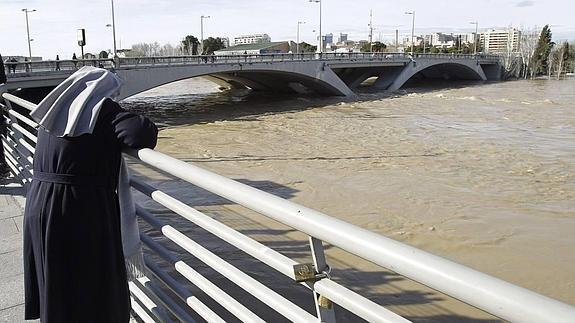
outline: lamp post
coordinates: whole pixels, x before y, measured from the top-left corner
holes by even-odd
[[[211,18],[211,16],[206,16],[202,15],[201,18],[201,36],[200,51],[200,55],[203,55],[203,48],[204,50],[203,41],[203,20],[206,19]]]
[[[416,11],[411,11],[413,12],[405,12],[405,14],[412,15],[412,23],[411,40],[411,55],[415,54],[414,53],[414,34],[415,16]]]
[[[304,21],[298,21],[297,30],[296,50],[296,54],[299,54],[300,36],[300,25],[307,23]]]
[[[370,21],[368,25],[370,28],[369,38],[370,48],[370,52],[373,52],[373,30],[372,15],[372,11],[370,8]]]
[[[477,52],[477,44],[479,40],[478,37],[479,37],[478,32],[478,21],[474,21],[476,22],[470,22],[470,24],[474,24],[476,28],[475,32],[474,41],[474,53],[476,56]]]
[[[28,46],[29,52],[29,56],[30,60],[32,60],[31,47],[31,42],[30,35],[29,24],[28,13],[37,11],[36,10],[36,9],[29,10],[26,8],[22,9],[23,12],[25,12],[26,19],[27,35]]]
[[[111,10],[112,22],[111,26],[110,24],[106,25],[108,27],[112,26],[113,38],[113,57],[115,58],[117,54],[116,39],[115,21],[114,2],[115,1],[111,0]]]
[[[319,45],[317,51],[318,53],[322,53],[323,51],[323,43],[322,24],[322,1],[320,0],[309,0],[309,2],[315,3],[319,3]]]

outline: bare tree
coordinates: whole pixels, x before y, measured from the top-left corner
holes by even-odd
[[[524,28],[521,35],[520,46],[519,51],[522,62],[522,77],[526,79],[530,76],[533,76],[532,68],[533,62],[533,57],[537,44],[539,37],[540,32],[540,28],[536,27],[531,28]]]
[[[561,76],[561,75],[564,71],[566,62],[569,58],[569,45],[566,41],[565,43],[555,50],[554,57],[555,55],[554,60],[556,64],[556,72],[557,80],[559,80]]]
[[[548,80],[552,79],[551,78],[551,76],[554,65],[556,65],[557,57],[557,48],[554,46],[553,46],[550,51],[549,55],[547,59],[547,68]]]

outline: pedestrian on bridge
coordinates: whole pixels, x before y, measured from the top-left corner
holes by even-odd
[[[9,60],[10,63],[9,70],[11,70],[11,73],[16,73],[16,68],[18,64],[17,65],[18,61],[13,57]]]
[[[55,65],[56,63],[55,71],[60,71],[60,62],[59,55],[56,56],[56,61]]]
[[[81,68],[52,91],[29,115],[40,124],[33,166],[34,174],[27,194],[24,223],[25,319],[41,319],[41,323],[129,323],[130,302],[128,279],[142,276],[143,261],[134,205],[131,199],[127,169],[121,154],[123,149],[154,148],[157,138],[157,127],[148,119],[125,110],[113,100],[120,91],[122,81],[110,71],[89,66]]]
[[[75,53],[73,53],[72,60],[73,60],[74,68],[77,69],[77,64],[78,62],[77,57]]]

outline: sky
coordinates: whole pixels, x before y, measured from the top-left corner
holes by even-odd
[[[400,35],[408,35],[411,30],[412,17],[404,13],[408,11],[416,11],[415,34],[422,34],[436,32],[473,32],[476,27],[469,22],[478,21],[480,30],[509,27],[532,28],[549,24],[555,41],[575,40],[575,0],[443,0],[439,1],[419,0],[322,0],[322,33],[347,33],[352,40],[368,39],[369,11],[373,10],[374,40],[392,41],[397,28]],[[232,42],[234,36],[256,33],[268,33],[273,41],[296,40],[297,21],[306,21],[300,28],[300,40],[315,44],[319,25],[319,4],[303,0],[171,0],[115,0],[116,33],[118,48],[130,48],[132,44],[146,42],[170,43],[176,46],[185,35],[190,34],[200,38],[200,15],[212,16],[204,21],[204,37],[229,37]],[[77,41],[77,29],[85,28],[87,41],[85,52],[97,53],[113,47],[112,29],[105,25],[111,23],[111,0],[0,0],[0,53],[4,56],[17,55],[28,56],[25,13],[21,9],[38,10],[29,14],[30,36],[33,56],[41,56],[45,59],[53,59],[58,54],[61,59],[70,58],[73,53],[81,53]]]

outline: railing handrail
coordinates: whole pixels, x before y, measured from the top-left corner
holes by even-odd
[[[566,323],[575,321],[575,307],[536,293],[440,257],[383,236],[257,189],[203,169],[150,149],[143,149],[135,151],[127,151],[130,155],[151,166],[278,221],[309,235],[333,245],[430,287],[508,321],[529,323],[542,322]],[[36,105],[5,93],[3,98],[32,110]],[[320,293],[323,285],[329,285],[328,281],[317,286]]]
[[[400,242],[388,238],[268,193],[208,171],[201,168],[149,149],[144,149],[128,153],[147,164],[255,211],[372,262],[504,319],[514,322],[554,322],[572,322],[575,318],[575,308],[569,305],[512,284]]]

